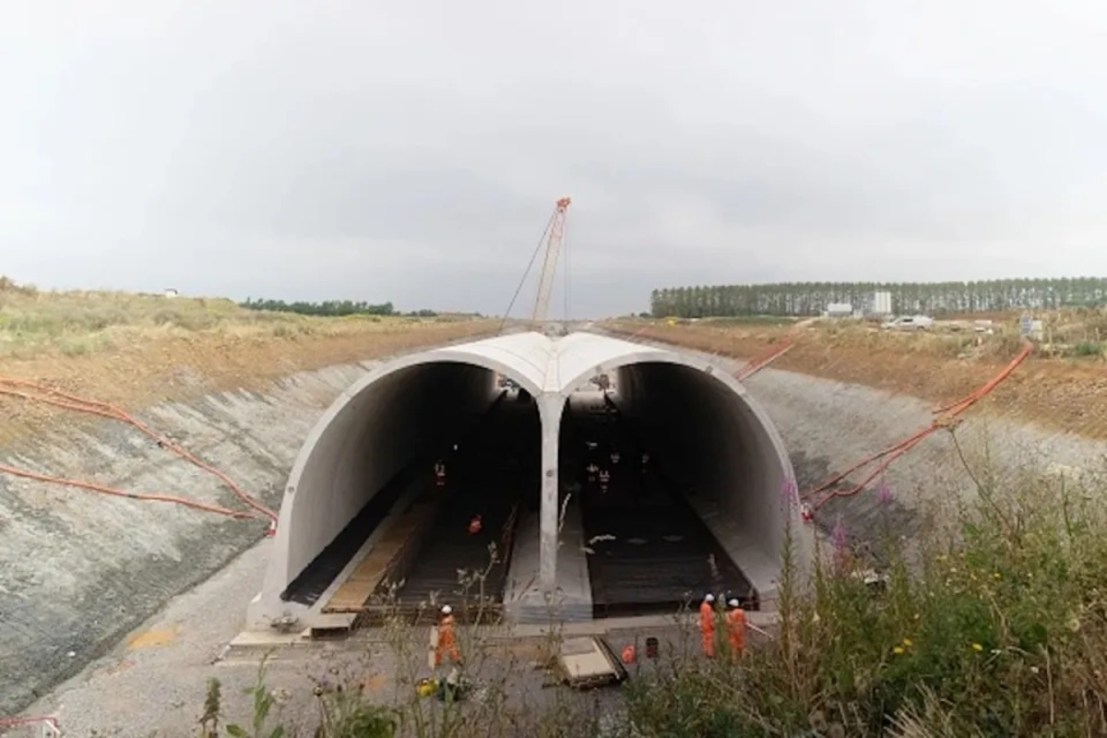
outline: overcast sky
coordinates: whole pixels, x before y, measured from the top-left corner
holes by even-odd
[[[571,311],[576,318],[645,309],[653,287],[688,284],[818,280],[930,280],[1020,276],[1107,275],[1107,5],[1100,0],[974,0],[787,2],[632,0],[332,2],[325,0],[92,0],[17,2],[0,2],[0,272],[43,287],[154,290],[172,286],[187,294],[393,301],[400,307],[504,311],[558,196],[572,195],[567,239]]]

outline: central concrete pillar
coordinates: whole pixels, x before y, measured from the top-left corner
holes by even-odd
[[[539,587],[544,594],[553,594],[557,584],[559,493],[559,434],[565,398],[557,393],[545,393],[538,398],[542,433],[542,478],[540,508],[540,546]]]

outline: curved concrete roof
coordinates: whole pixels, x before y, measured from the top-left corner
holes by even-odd
[[[419,436],[402,417],[416,412],[408,408],[397,410],[398,396],[410,391],[420,371],[425,379],[436,368],[452,367],[453,375],[438,374],[432,384],[438,386],[446,377],[453,383],[427,402],[452,404],[451,391],[460,403],[480,392],[478,377],[463,368],[477,368],[507,376],[533,395],[544,408],[543,426],[554,426],[552,443],[556,453],[556,420],[565,399],[597,373],[613,373],[633,365],[666,364],[681,366],[712,377],[738,397],[754,419],[763,440],[758,454],[771,456],[776,478],[794,478],[784,446],[769,418],[737,380],[725,372],[718,371],[707,361],[676,352],[591,333],[575,333],[555,339],[532,331],[414,353],[385,363],[348,388],[327,410],[309,434],[291,470],[281,508],[273,554],[262,597],[273,603],[274,593],[280,593],[327,544],[354,513],[352,486],[365,486],[385,473],[367,476],[366,465],[373,466],[373,457],[398,456],[399,444],[408,443],[402,450],[411,452]],[[407,441],[390,439],[390,435],[403,436]],[[366,453],[366,444],[379,444]],[[388,416],[374,422],[373,415]],[[355,495],[367,494],[362,488]]]

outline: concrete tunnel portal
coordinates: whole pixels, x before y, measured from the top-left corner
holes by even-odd
[[[585,332],[553,339],[537,333],[520,333],[403,356],[377,368],[340,395],[309,434],[290,472],[263,589],[250,605],[247,626],[260,630],[280,623],[301,628],[349,627],[355,620],[371,623],[373,612],[421,611],[432,602],[456,602],[467,597],[458,571],[482,571],[484,596],[509,620],[524,622],[671,611],[683,601],[713,591],[740,598],[752,607],[772,608],[787,526],[798,523],[797,504],[781,492],[794,489],[792,469],[779,436],[765,413],[734,378],[699,358]],[[447,467],[446,486],[437,486],[433,469],[439,459]],[[610,377],[608,390],[591,380]],[[480,516],[478,532],[469,525]]]

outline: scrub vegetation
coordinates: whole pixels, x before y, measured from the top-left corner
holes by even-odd
[[[628,738],[716,738],[748,736],[868,736],[921,737],[1098,736],[1107,734],[1107,537],[1107,516],[1098,488],[1052,477],[1029,477],[1001,485],[986,470],[966,469],[979,488],[975,499],[931,516],[932,526],[909,548],[888,524],[866,532],[863,542],[837,526],[822,547],[814,574],[802,580],[795,565],[789,566],[783,582],[779,624],[734,664],[724,657],[709,662],[687,646],[691,634],[685,629],[683,647],[670,642],[659,660],[643,660],[623,687],[602,692],[607,704],[572,694],[521,708],[511,695],[526,664],[519,664],[457,703],[418,696],[414,688],[422,652],[417,649],[398,661],[399,700],[381,701],[362,693],[353,683],[314,689],[320,716],[299,730],[319,736],[616,736]],[[470,636],[463,648],[475,671],[496,646]],[[881,581],[864,580],[871,563],[859,550],[875,547],[891,552],[880,567]],[[392,624],[389,643],[418,643],[406,625]],[[878,498],[891,507],[894,491],[882,488]],[[262,731],[243,734],[271,735],[278,720]],[[255,718],[240,715],[243,726]]]
[[[261,301],[240,305],[223,298],[167,297],[163,295],[94,291],[41,291],[0,276],[0,359],[29,359],[47,355],[75,356],[130,349],[151,341],[189,337],[222,336],[283,340],[381,333],[465,320],[468,316],[441,316],[433,315],[395,316],[391,304],[376,306],[359,303],[328,302],[316,304]]]
[[[185,400],[199,395],[231,389],[264,390],[272,382],[302,371],[380,358],[426,346],[490,335],[499,329],[497,321],[442,315],[431,317],[360,315],[320,317],[243,308],[228,300],[105,292],[46,292],[0,277],[0,377],[39,381],[85,396],[133,409],[168,400]],[[0,409],[8,421],[0,426],[0,444],[57,421],[72,422],[72,414],[0,397]]]
[[[986,475],[981,478],[979,501],[958,510],[955,524],[927,531],[911,561],[901,554],[892,556],[884,586],[864,583],[844,536],[836,535],[809,593],[788,592],[782,602],[782,623],[774,641],[752,651],[737,670],[679,670],[643,682],[631,691],[631,713],[643,713],[648,735],[685,736],[802,735],[849,736],[1093,736],[1107,734],[1107,543],[1102,534],[1107,521],[1098,491],[1044,479],[1028,479],[1015,488],[995,486]],[[880,533],[894,545],[894,531]]]

